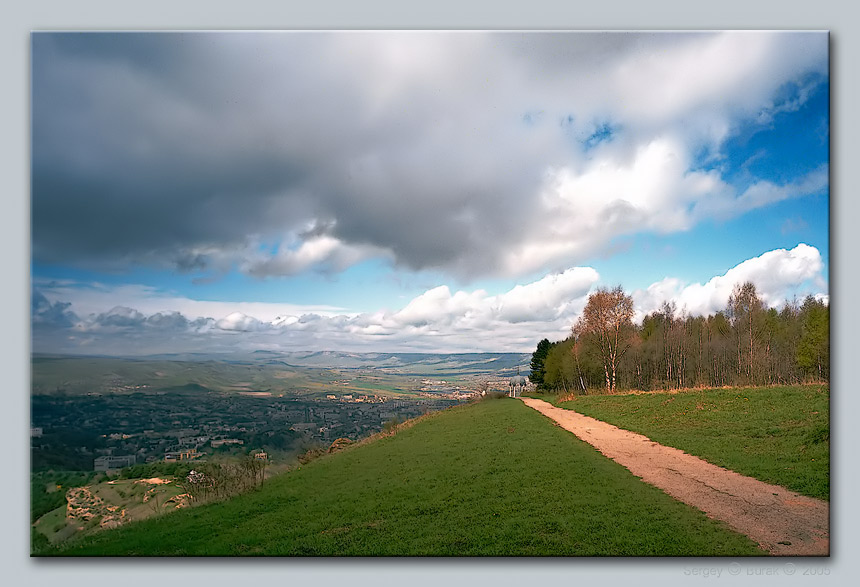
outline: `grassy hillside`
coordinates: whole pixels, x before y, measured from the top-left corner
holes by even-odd
[[[783,486],[799,493],[822,499],[829,499],[829,387],[820,385],[781,387],[717,389],[672,393],[638,394],[580,397],[558,405],[645,435],[656,442],[678,448],[712,463],[761,480]]]
[[[269,481],[263,489],[226,502],[187,509],[101,533],[66,549],[62,555],[623,555],[763,555],[750,540],[635,478],[632,474],[518,401],[503,398],[455,408],[428,417],[390,437],[327,456]]]

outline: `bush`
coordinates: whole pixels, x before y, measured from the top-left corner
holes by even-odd
[[[300,464],[306,464],[318,458],[327,453],[326,449],[320,448],[313,448],[298,456],[298,460]]]
[[[354,443],[351,439],[345,437],[341,437],[332,442],[332,443],[328,449],[328,453],[340,451]]]
[[[43,534],[35,529],[31,529],[31,555],[43,555],[49,553],[54,548],[47,537]]]
[[[398,418],[396,417],[384,422],[382,432],[388,435],[392,435],[395,434],[398,428],[403,422]]]
[[[127,479],[148,478],[160,476],[166,476],[185,477],[193,467],[191,464],[179,462],[172,462],[157,461],[150,463],[136,465],[122,469],[116,478],[121,479]]]
[[[498,391],[490,391],[485,394],[482,398],[482,400],[501,399],[509,396],[506,393]]]
[[[72,487],[86,485],[99,475],[94,472],[58,472],[48,471],[31,474],[31,523],[36,521],[40,517],[57,508],[66,504],[65,498],[66,490]],[[49,493],[46,488],[49,485],[59,486],[59,488]]]
[[[267,462],[261,459],[257,459],[253,454],[248,454],[242,460],[217,463],[200,463],[184,477],[177,481],[177,485],[195,501],[207,501],[213,499],[224,499],[250,490],[263,485]]]

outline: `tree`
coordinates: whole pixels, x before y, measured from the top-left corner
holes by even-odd
[[[763,305],[757,294],[755,285],[749,281],[742,284],[736,284],[728,302],[728,307],[737,339],[738,361],[738,373],[746,369],[748,381],[752,384],[757,373],[755,369],[756,357],[756,347],[758,346],[761,327],[760,323],[763,315]]]
[[[732,332],[730,320],[724,312],[718,312],[714,315],[708,317],[708,338],[707,347],[712,367],[710,378],[710,385],[721,386],[729,384],[730,380],[729,375],[734,370],[732,365],[733,361],[732,357],[733,353],[731,347]]]
[[[565,394],[575,392],[580,386],[577,382],[577,375],[573,350],[575,340],[571,337],[562,341],[551,344],[545,363],[544,388],[563,391]]]
[[[632,324],[632,299],[620,288],[599,290],[590,296],[582,315],[572,328],[573,336],[556,343],[540,342],[538,350],[549,349],[540,364],[541,352],[535,351],[533,369],[545,389],[587,394],[590,390],[604,387],[611,392],[621,388],[660,389],[706,386],[781,384],[829,380],[829,307],[826,301],[809,296],[800,305],[796,300],[787,300],[781,309],[769,308],[758,295],[754,284],[748,282],[735,285],[725,310],[706,316],[690,316],[684,307],[679,311],[676,302],[668,299],[658,310],[646,315],[638,327]]]
[[[797,348],[797,364],[807,375],[812,374],[819,382],[829,378],[829,309],[830,307],[808,295],[800,309],[800,338]]]
[[[798,345],[801,335],[801,327],[799,317],[800,309],[796,299],[786,303],[779,313],[773,340],[775,360],[776,382],[781,384],[790,383],[796,383],[800,381],[799,370],[796,359]]]
[[[574,336],[593,340],[602,360],[607,392],[611,393],[616,389],[619,362],[630,346],[631,338],[635,331],[632,321],[633,313],[633,299],[625,293],[620,285],[611,290],[601,288],[589,296],[585,309],[572,329]]]
[[[544,387],[545,363],[548,354],[551,347],[550,341],[545,338],[539,342],[535,351],[532,356],[530,367],[531,371],[528,379],[538,387]]]

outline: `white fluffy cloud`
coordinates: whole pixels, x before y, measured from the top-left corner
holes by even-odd
[[[274,275],[285,276],[298,274],[310,269],[318,268],[335,272],[339,272],[368,258],[389,256],[386,251],[377,247],[362,245],[349,245],[334,237],[327,235],[318,235],[303,240],[297,239],[297,248],[281,247],[272,255],[259,254],[245,260],[242,270],[250,276],[263,277]]]
[[[814,294],[827,296],[827,284],[822,273],[824,265],[820,252],[814,247],[801,243],[791,250],[779,249],[767,252],[757,257],[747,260],[732,268],[722,275],[713,277],[706,283],[685,284],[675,278],[667,278],[633,294],[639,320],[645,315],[658,309],[664,301],[674,300],[679,310],[685,310],[692,315],[709,315],[725,309],[729,298],[735,285],[749,281],[755,285],[759,296],[767,307],[778,307],[795,295]]]
[[[216,322],[216,326],[223,331],[234,332],[255,332],[267,329],[272,326],[240,312],[234,312]]]
[[[508,251],[502,265],[507,274],[532,271],[573,258],[582,258],[603,251],[612,240],[644,231],[663,234],[689,230],[698,223],[709,218],[725,220],[779,201],[819,193],[828,187],[828,170],[826,165],[795,181],[782,184],[759,180],[740,193],[722,179],[718,171],[691,171],[690,147],[677,137],[666,135],[637,146],[632,153],[619,154],[614,146],[598,147],[599,155],[577,170],[565,167],[549,171],[542,197],[541,219],[523,246]]]
[[[396,311],[378,311],[356,315],[307,313],[285,314],[264,319],[235,310],[217,317],[202,317],[192,321],[177,312],[160,312],[148,315],[126,306],[114,307],[80,320],[72,329],[81,334],[102,335],[103,352],[122,352],[128,342],[122,335],[132,335],[136,345],[148,333],[153,336],[153,352],[166,352],[171,343],[200,351],[253,349],[424,351],[529,351],[544,336],[554,341],[564,338],[586,304],[588,296],[601,280],[593,268],[577,267],[491,296],[483,289],[453,292],[445,285],[427,290]],[[791,250],[777,249],[745,261],[704,283],[687,284],[676,278],[668,278],[633,293],[637,320],[659,308],[664,301],[674,300],[678,308],[694,315],[706,315],[724,309],[735,284],[752,281],[766,305],[776,307],[797,294],[827,297],[827,284],[822,274],[824,266],[819,250],[801,243]],[[44,324],[43,316],[49,308],[56,308],[73,317],[66,302],[51,302],[38,291],[34,297],[34,323]],[[54,327],[69,328],[66,318]],[[90,338],[88,349],[97,348]]]

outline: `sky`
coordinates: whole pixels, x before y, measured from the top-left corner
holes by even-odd
[[[751,281],[770,308],[807,295],[829,297],[829,58],[826,32],[573,33],[483,32],[233,32],[229,33],[32,33],[32,227],[32,339],[34,352],[121,355],[269,350],[414,351],[422,352],[533,351],[539,339],[563,340],[595,289],[620,285],[633,297],[637,320],[670,300],[692,316],[724,310],[734,284]]]

